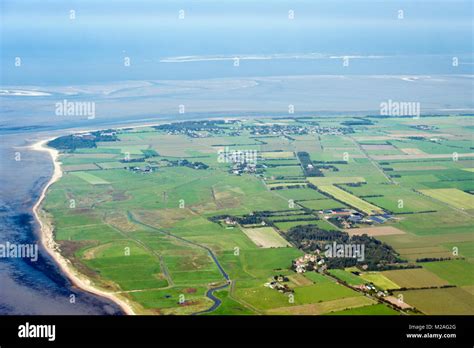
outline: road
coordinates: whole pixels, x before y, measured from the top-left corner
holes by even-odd
[[[398,185],[398,183],[393,180],[383,169],[374,159],[372,159],[368,152],[352,137],[348,136],[351,140],[360,150],[367,158],[370,162],[387,180],[393,184]]]

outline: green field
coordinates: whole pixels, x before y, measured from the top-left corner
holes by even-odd
[[[395,283],[384,275],[383,273],[375,272],[370,272],[366,273],[363,273],[359,276],[367,282],[372,283],[379,288],[383,290],[392,289],[396,289],[400,287],[399,285]]]
[[[443,244],[443,246],[452,251],[457,249],[458,254],[463,257],[465,257],[470,259],[474,259],[474,242],[472,241],[467,241],[465,242],[454,242]]]
[[[325,282],[317,284],[303,287],[296,288],[294,296],[295,300],[295,304],[303,304],[320,302],[338,299],[341,298],[358,296],[358,293],[351,290],[341,285],[337,284],[333,282]]]
[[[326,186],[338,184],[357,183],[361,183],[366,182],[366,181],[364,177],[342,177],[334,176],[336,177],[314,178],[308,178],[308,181],[318,187],[321,186]]]
[[[335,186],[331,185],[317,187],[323,192],[328,194],[333,197],[337,200],[341,201],[369,215],[381,213],[384,211],[378,207],[363,200]]]
[[[352,286],[353,286],[361,285],[366,283],[368,282],[364,279],[348,271],[339,269],[335,269],[329,271],[330,274],[343,281]]]
[[[448,188],[450,189],[441,189],[419,190],[424,194],[431,197],[446,203],[456,208],[461,209],[474,209],[474,196],[466,193],[458,189]]]
[[[299,189],[300,188],[296,189],[278,190],[277,194],[286,198],[287,199],[291,199],[295,201],[317,200],[321,199],[325,199],[328,198],[315,190],[307,188]],[[275,184],[273,185],[277,185],[279,184]],[[290,185],[292,184],[287,184]]]
[[[289,246],[289,243],[284,239],[271,227],[262,227],[258,228],[246,228],[242,231],[259,247],[265,248],[280,247],[284,247]]]
[[[413,306],[424,314],[433,315],[444,315],[448,314],[457,315],[466,315],[474,313],[473,295],[462,289],[455,287],[457,288],[434,289],[413,290],[394,293],[398,296],[400,293],[403,297],[403,301]]]
[[[374,301],[364,296],[357,296],[355,297],[348,297],[314,303],[299,305],[294,305],[286,307],[278,308],[268,311],[269,314],[286,315],[316,315],[338,313],[339,311],[360,308],[362,308],[368,305],[373,305]]]
[[[374,305],[366,306],[339,311],[330,313],[332,315],[398,315],[398,312],[385,305],[381,304],[376,304]]]
[[[274,224],[277,228],[283,232],[287,231],[291,228],[296,226],[307,225],[316,225],[320,226],[324,224],[329,225],[329,226],[326,226],[326,228],[330,226],[330,225],[324,221],[322,220],[318,220],[314,219],[316,220],[300,221],[282,222],[278,222]]]
[[[75,172],[71,174],[82,179],[90,184],[95,185],[105,185],[110,184],[110,182],[90,173],[81,171],[79,172]]]
[[[429,262],[422,265],[427,269],[441,278],[447,281],[451,284],[460,286],[467,285],[474,285],[474,278],[473,263],[469,261],[463,260],[449,260],[451,261]]]
[[[474,249],[473,221],[474,209],[472,172],[474,165],[473,157],[461,156],[454,162],[450,156],[454,151],[464,155],[472,154],[472,118],[465,116],[425,116],[422,121],[409,118],[364,118],[364,125],[347,125],[361,119],[348,116],[279,119],[277,128],[273,119],[231,121],[227,122],[201,121],[184,126],[166,124],[155,127],[117,129],[115,141],[97,141],[94,147],[79,147],[61,151],[59,157],[65,174],[49,188],[42,206],[54,229],[54,236],[62,253],[80,273],[97,287],[128,300],[138,314],[161,315],[184,315],[200,313],[210,308],[214,301],[205,294],[210,289],[230,284],[213,294],[223,302],[210,315],[282,314],[287,315],[388,315],[399,314],[374,295],[366,296],[359,285],[374,283],[377,288],[403,294],[406,302],[425,314],[472,314]],[[375,235],[376,239],[394,248],[402,260],[422,268],[367,272],[359,264],[360,277],[345,269],[329,269],[327,273],[296,273],[292,263],[304,254],[290,238],[289,230],[302,225],[314,225],[324,232],[347,229],[318,211],[337,208],[353,208],[366,216],[387,212],[393,217],[378,227],[393,226],[404,233],[389,235]],[[222,160],[219,156],[220,151],[256,151],[257,165]],[[275,277],[284,277],[285,291],[268,287]],[[419,125],[438,127],[436,131],[421,131]],[[448,134],[432,142],[427,134]],[[372,222],[365,220],[353,227],[366,228]],[[297,152],[307,152],[304,160]]]
[[[347,205],[344,204],[337,201],[333,199],[321,199],[317,200],[309,200],[298,202],[298,204],[306,208],[313,210],[323,210],[330,209],[343,208],[347,208]]]
[[[425,269],[421,268],[416,269],[398,270],[381,272],[382,274],[393,282],[401,287],[434,287],[438,287],[448,285],[448,282],[440,278],[434,274]]]
[[[266,159],[284,159],[293,158],[295,157],[293,152],[283,151],[276,151],[274,152],[261,152],[261,156]]]

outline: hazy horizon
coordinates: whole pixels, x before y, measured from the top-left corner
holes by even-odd
[[[2,20],[1,85],[70,85],[132,80],[186,80],[264,76],[307,75],[398,75],[471,74],[473,63],[471,2],[463,0],[441,2],[436,0],[412,1],[351,1],[350,5],[343,1],[263,1],[256,3],[248,1],[192,1],[146,1],[97,3],[93,1],[74,1],[66,3],[57,0],[16,2],[8,0],[2,2]],[[21,59],[21,66],[15,66],[17,57]],[[457,67],[452,64],[454,57],[459,61]],[[342,64],[345,56],[349,65]],[[235,67],[235,57],[240,60]]]

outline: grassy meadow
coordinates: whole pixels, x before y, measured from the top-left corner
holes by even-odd
[[[113,292],[129,300],[139,314],[191,314],[206,311],[214,303],[205,293],[210,289],[229,284],[213,294],[221,301],[215,311],[204,314],[237,315],[261,314],[396,315],[400,311],[373,297],[364,296],[356,287],[370,282],[380,290],[390,290],[395,295],[402,294],[405,302],[423,314],[474,314],[473,302],[474,237],[472,231],[474,212],[474,169],[472,130],[465,130],[473,118],[460,116],[426,117],[417,120],[406,118],[362,118],[367,122],[352,126],[352,132],[310,132],[285,135],[262,132],[262,127],[272,127],[274,119],[259,122],[251,119],[229,124],[216,124],[212,130],[182,132],[151,128],[117,129],[117,141],[98,141],[96,147],[62,151],[59,159],[65,174],[48,191],[43,207],[54,224],[54,234],[63,254],[96,286]],[[355,273],[348,269],[331,269],[325,274],[314,273],[296,274],[291,268],[293,260],[305,254],[285,239],[285,233],[294,226],[315,225],[327,231],[340,229],[322,216],[318,211],[338,208],[352,208],[366,216],[383,213],[394,216],[383,225],[393,226],[404,233],[374,236],[379,240],[393,247],[400,257],[419,268]],[[236,172],[231,163],[219,160],[218,153],[221,149],[257,151],[256,172]],[[284,124],[300,129],[312,125],[345,129],[351,117],[284,119]],[[212,221],[215,216],[250,216],[256,212],[270,212],[271,226],[245,225]],[[287,275],[291,295],[265,286],[274,276]],[[308,176],[308,168],[299,161],[298,152],[306,152],[320,176]]]

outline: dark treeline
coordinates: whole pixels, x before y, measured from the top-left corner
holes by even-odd
[[[107,130],[91,132],[91,135],[95,137],[94,141],[99,142],[110,142],[119,141],[119,139],[116,134],[116,131],[112,129],[107,129]]]
[[[306,187],[306,185],[298,184],[297,185],[293,185],[279,186],[274,186],[269,189],[271,190],[277,190],[294,189],[302,188]]]
[[[370,120],[361,118],[355,118],[354,120],[350,120],[342,122],[341,125],[348,126],[372,125],[376,124]]]
[[[306,225],[304,226],[296,226],[290,229],[285,235],[289,241],[305,252],[316,252],[316,250],[325,251],[325,246],[334,242],[338,244],[355,244],[364,245],[364,261],[358,261],[357,258],[329,257],[325,260],[328,268],[342,268],[360,265],[367,265],[367,270],[376,270],[399,269],[404,261],[400,259],[394,249],[388,245],[376,239],[366,235],[358,236],[350,236],[345,232],[335,230],[331,231],[323,230],[314,225]],[[410,268],[413,266],[404,265],[404,268]]]
[[[453,259],[449,257],[444,258],[440,258],[428,257],[426,258],[422,258],[416,259],[416,262],[422,263],[425,262],[429,262],[446,261]]]
[[[209,167],[208,165],[202,162],[193,162],[189,161],[186,159],[182,159],[178,160],[163,160],[169,163],[173,166],[179,166],[186,167],[199,170],[208,169]]]
[[[320,169],[319,169],[315,166],[311,160],[310,155],[306,152],[297,152],[297,156],[302,166],[304,173],[306,177],[320,177],[324,176]]]
[[[145,158],[141,157],[142,158],[127,159],[123,159],[119,160],[119,162],[124,163],[140,163],[145,162]]]
[[[62,136],[48,142],[47,145],[56,149],[61,150],[66,150],[73,151],[79,148],[97,148],[97,142],[110,142],[119,141],[114,130],[108,129],[110,130],[98,131],[89,133],[91,134],[73,135]]]
[[[291,222],[308,221],[312,221],[317,220],[319,219],[312,215],[309,217],[307,217],[295,219],[275,219],[271,221],[274,223]],[[310,216],[306,214],[305,214],[301,216]]]
[[[264,222],[268,225],[272,226],[274,222],[285,222],[300,221],[317,220],[318,218],[314,216],[311,217],[311,219],[303,217],[308,216],[309,212],[305,210],[297,210],[293,209],[291,210],[269,211],[258,211],[248,214],[240,216],[224,215],[220,215],[214,216],[209,218],[209,220],[216,223],[222,220],[230,219],[242,225],[260,224]],[[285,215],[297,216],[301,216],[303,218],[293,219],[284,219]],[[269,219],[272,217],[278,218],[274,220]],[[278,219],[281,215],[282,219]]]
[[[61,150],[68,150],[72,151],[78,148],[97,148],[96,143],[93,139],[89,139],[80,137],[76,137],[72,135],[67,135],[69,136],[64,136],[60,137],[48,142],[47,145],[56,149]]]
[[[340,170],[332,164],[347,164],[347,161],[332,161],[328,162],[320,161],[312,161],[309,154],[303,151],[301,152],[297,152],[297,156],[302,166],[304,173],[306,177],[320,177],[325,176],[321,169],[330,170],[336,172]]]

